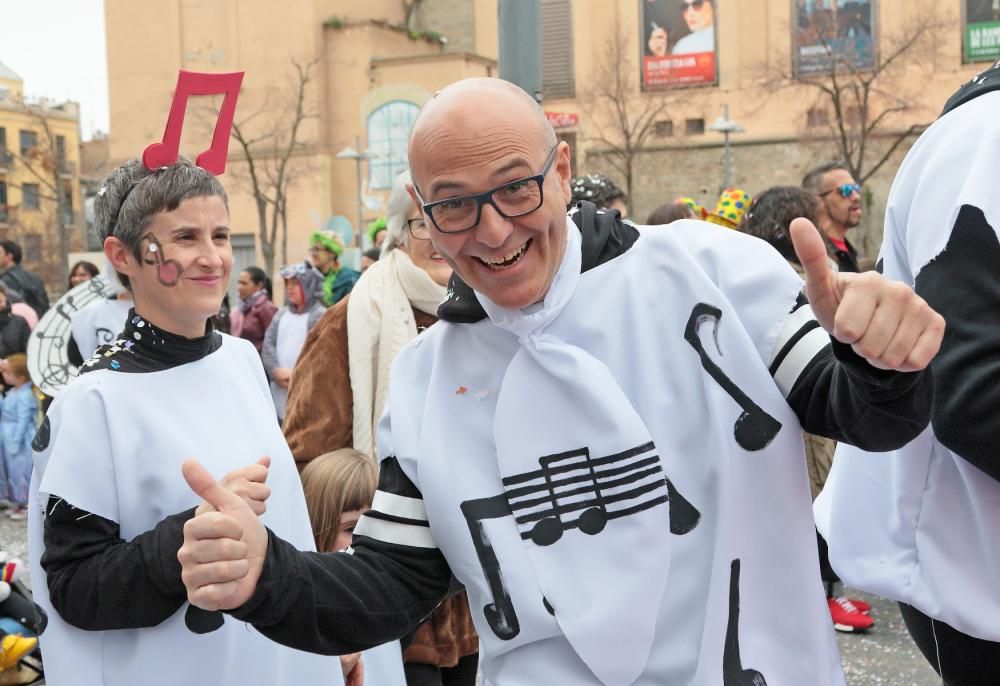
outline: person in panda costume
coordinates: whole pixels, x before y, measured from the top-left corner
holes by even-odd
[[[495,79],[470,79],[448,86],[429,101],[415,122],[409,145],[413,202],[421,207],[436,249],[455,270],[439,323],[410,342],[393,364],[387,407],[379,427],[380,482],[371,508],[359,521],[350,551],[330,554],[299,553],[192,459],[182,466],[187,483],[215,509],[188,522],[179,556],[190,602],[248,622],[278,642],[310,651],[337,653],[401,636],[446,595],[452,575],[466,588],[480,640],[483,681],[491,686],[721,684],[725,686],[844,685],[844,680],[819,574],[801,430],[880,450],[901,446],[923,430],[931,410],[931,379],[924,369],[939,347],[944,321],[908,288],[874,275],[836,275],[829,270],[822,238],[808,221],[796,220],[793,237],[806,272],[806,286],[774,249],[757,239],[691,219],[647,230],[584,201],[567,217],[571,159],[534,100],[514,85]]]
[[[249,342],[213,331],[208,321],[217,311],[231,279],[232,255],[226,192],[213,175],[183,159],[152,171],[135,159],[111,172],[97,198],[95,212],[106,255],[135,300],[117,340],[101,347],[83,365],[80,375],[57,396],[36,436],[29,513],[29,554],[35,599],[48,614],[49,624],[41,639],[50,686],[173,686],[180,684],[256,685],[341,683],[339,660],[279,646],[239,620],[195,608],[188,604],[177,558],[184,523],[194,517],[199,501],[178,475],[182,459],[200,456],[210,471],[249,501],[271,528],[303,550],[315,550],[298,472],[276,421],[268,386],[256,350]]]
[[[885,276],[909,285],[946,318],[947,334],[931,366],[936,395],[929,427],[905,446],[884,454],[872,454],[858,447],[840,446],[824,489],[815,504],[817,524],[829,543],[830,562],[846,583],[899,602],[903,618],[917,646],[948,686],[996,685],[1000,671],[1000,551],[994,542],[1000,529],[1000,464],[996,442],[1000,435],[1000,345],[997,340],[1000,322],[1000,175],[997,168],[1000,146],[1000,61],[960,88],[948,101],[941,117],[920,136],[904,159],[889,194],[884,235],[878,266]]]

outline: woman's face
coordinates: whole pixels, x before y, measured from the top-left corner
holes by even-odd
[[[428,227],[423,226],[423,218],[419,209],[412,208],[407,217],[408,220],[420,220],[411,224],[414,232],[407,231],[407,245],[398,247],[408,254],[415,265],[425,271],[436,284],[443,286],[447,286],[453,270],[435,249],[429,237]],[[426,238],[415,238],[413,232],[420,236],[426,236]]]
[[[204,335],[206,320],[218,313],[231,276],[232,258],[228,212],[222,199],[215,195],[190,198],[183,201],[175,210],[154,215],[140,241],[140,259],[136,261],[132,250],[113,237],[105,242],[105,252],[117,270],[129,277],[137,313],[167,331],[191,338]]]
[[[78,265],[71,274],[69,278],[71,288],[80,284],[93,278],[90,272],[86,268],[81,265]]]
[[[243,270],[239,275],[237,285],[237,291],[240,298],[244,300],[263,288],[263,284],[258,284],[253,282],[250,274]]]
[[[304,305],[304,293],[300,281],[294,277],[284,279],[285,284],[286,298],[287,302],[296,312],[300,312]]]
[[[334,542],[334,551],[342,551],[349,547],[352,543],[354,529],[361,515],[370,508],[365,508],[343,512],[340,518],[338,529]]]

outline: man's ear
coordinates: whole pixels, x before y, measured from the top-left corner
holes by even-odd
[[[571,151],[569,144],[565,141],[560,141],[557,145],[556,158],[554,164],[559,180],[567,205],[572,197],[570,186],[572,178]]]
[[[114,269],[119,273],[127,276],[132,277],[137,265],[137,261],[129,248],[119,239],[115,237],[109,237],[105,239],[103,249],[106,257]]]

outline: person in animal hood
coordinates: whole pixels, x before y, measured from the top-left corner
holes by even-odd
[[[931,379],[924,369],[941,343],[943,320],[908,288],[873,274],[842,276],[829,271],[821,238],[805,219],[792,231],[806,274],[806,286],[770,245],[693,219],[676,222],[670,230],[638,228],[585,201],[567,217],[571,156],[531,96],[498,79],[469,79],[448,86],[429,101],[415,122],[409,145],[413,199],[421,207],[435,247],[455,271],[438,323],[412,341],[397,357],[377,438],[381,478],[371,509],[360,518],[350,552],[323,555],[295,552],[192,460],[182,469],[190,487],[216,509],[188,523],[180,558],[191,603],[247,621],[278,642],[325,654],[349,651],[402,635],[446,595],[453,574],[466,588],[479,636],[484,682],[495,686],[530,684],[797,684],[845,684],[819,579],[801,429],[875,449],[904,445],[925,427],[931,408]],[[776,588],[796,612],[774,613]]]
[[[884,454],[872,454],[857,447],[840,446],[825,488],[816,501],[816,520],[828,543],[832,567],[848,584],[898,601],[907,627],[919,648],[947,685],[976,686],[994,684],[1000,667],[1000,551],[993,543],[1000,525],[1000,465],[995,441],[1000,434],[1000,349],[996,342],[1000,319],[1000,201],[996,161],[1000,151],[1000,61],[963,86],[946,104],[943,115],[920,136],[904,159],[889,194],[883,242],[878,267],[888,277],[910,285],[946,318],[948,334],[931,366],[936,394],[930,426],[905,446]]]

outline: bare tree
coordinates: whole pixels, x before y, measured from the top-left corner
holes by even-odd
[[[846,165],[857,182],[862,184],[881,169],[903,143],[927,127],[929,113],[922,109],[920,75],[932,70],[949,19],[933,8],[927,7],[913,11],[914,18],[895,32],[883,32],[878,50],[874,50],[870,64],[864,64],[857,54],[837,48],[832,32],[821,32],[817,39],[826,50],[823,70],[807,73],[798,72],[783,55],[765,68],[759,90],[773,96],[784,96],[789,88],[804,89],[814,95],[802,139],[811,140],[825,138],[833,142],[838,156]]]
[[[606,40],[600,54],[594,71],[593,86],[582,98],[592,107],[593,141],[605,148],[604,154],[609,163],[624,179],[624,189],[631,199],[633,186],[635,161],[654,132],[656,122],[664,117],[673,101],[664,93],[642,92],[639,83],[639,72],[632,61],[623,59],[623,55],[639,54],[630,34],[623,30],[616,13],[610,35]]]
[[[292,58],[293,78],[287,93],[282,94],[272,90],[267,92],[260,106],[249,115],[233,124],[232,137],[238,144],[245,166],[234,173],[238,183],[246,185],[254,200],[257,213],[259,242],[266,272],[270,274],[274,272],[276,256],[280,254],[281,263],[287,262],[287,202],[289,188],[294,181],[307,171],[305,163],[298,159],[316,143],[302,140],[303,123],[317,116],[309,100],[310,85],[314,77],[313,70],[319,61],[315,60],[302,64]]]
[[[70,171],[64,150],[60,150],[54,133],[43,110],[36,109],[34,105],[24,105],[42,134],[41,138],[36,140],[36,144],[24,151],[7,151],[23,170],[27,171],[39,187],[38,195],[39,209],[47,215],[43,222],[43,232],[49,244],[52,238],[57,246],[55,254],[43,249],[41,260],[49,274],[58,278],[58,283],[66,283],[68,279],[68,258],[73,220],[71,204],[68,208],[63,177]],[[19,221],[14,224],[17,228],[29,228]],[[25,189],[21,183],[22,194]],[[47,208],[41,202],[46,201]],[[53,208],[51,215],[48,208]]]

